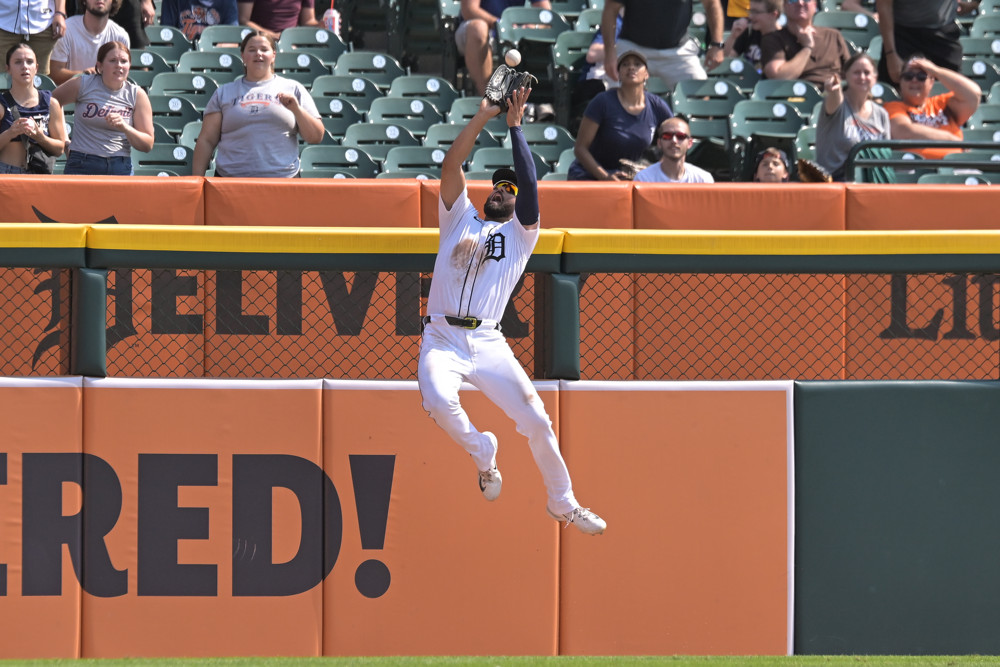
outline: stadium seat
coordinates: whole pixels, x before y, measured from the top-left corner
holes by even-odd
[[[593,34],[571,30],[559,34],[552,48],[551,68],[554,88],[553,97],[557,123],[567,128],[570,123],[573,91],[579,82],[581,74],[587,65],[585,58],[593,38]]]
[[[601,20],[603,11],[601,8],[589,7],[579,14],[573,26],[574,31],[588,33],[592,36],[600,30]]]
[[[565,127],[551,123],[529,123],[522,125],[522,131],[531,151],[541,157],[551,167],[555,165],[563,151],[574,148],[575,138]],[[512,148],[509,132],[502,142],[503,147]]]
[[[979,107],[967,121],[966,126],[971,129],[988,128],[996,130],[1000,128],[1000,104],[981,104]]]
[[[751,93],[750,99],[773,102],[784,102],[796,108],[801,115],[808,116],[813,110],[816,104],[823,100],[823,94],[817,86],[807,81],[799,80],[763,79],[756,83]]]
[[[988,179],[976,174],[951,174],[932,173],[918,176],[917,183],[922,184],[951,184],[974,185],[991,185]]]
[[[445,156],[445,149],[435,147],[415,146],[399,146],[391,148],[387,153],[382,168],[382,172],[389,172],[420,173],[440,178],[442,162]]]
[[[128,78],[135,84],[148,90],[152,82],[154,76],[161,73],[171,72],[175,69],[159,54],[148,50],[136,49],[131,52],[132,61]]]
[[[149,90],[149,95],[170,96],[189,100],[199,112],[203,111],[208,102],[218,87],[217,81],[203,74],[179,72],[166,72],[155,75]]]
[[[465,125],[477,112],[481,102],[481,98],[475,97],[460,97],[453,102],[451,107],[446,113],[446,121],[453,124]],[[499,140],[506,135],[509,129],[502,114],[489,120],[484,129]]]
[[[325,98],[338,98],[349,102],[359,111],[363,113],[367,112],[373,100],[385,95],[370,79],[358,76],[333,74],[319,76],[314,80],[310,91],[314,99]]]
[[[322,27],[304,26],[299,26],[283,29],[278,42],[278,52],[295,53],[305,52],[317,57],[321,62],[329,68],[333,67],[340,55],[349,50],[347,44],[335,33]]]
[[[468,172],[478,172],[483,171],[491,173],[500,167],[512,168],[513,164],[512,148],[491,148],[487,147],[475,150],[472,154],[468,167]],[[549,166],[539,155],[532,153],[538,178],[552,170]]]
[[[992,86],[1000,82],[1000,68],[995,64],[986,60],[978,59],[963,58],[961,66],[961,73],[965,76],[974,81],[980,86],[982,92],[981,101],[985,101]],[[1000,38],[996,41],[1000,42]]]
[[[297,81],[309,89],[317,77],[331,74],[331,70],[316,56],[306,52],[280,52],[275,55],[275,61],[274,65],[276,74],[283,77]]]
[[[143,152],[136,150],[131,151],[131,157],[133,168],[154,169],[165,169],[180,175],[192,175],[192,164],[193,150],[180,144],[155,144],[149,152]]]
[[[313,96],[314,101],[321,115],[321,120],[326,128],[334,137],[342,138],[348,127],[355,123],[365,122],[364,115],[349,102],[341,98],[329,97],[319,97]]]
[[[497,37],[500,48],[494,52],[494,58],[498,63],[502,58],[502,54],[513,47],[520,51],[522,58],[520,68],[529,72],[533,72],[540,78],[533,88],[533,103],[554,103],[554,88],[550,78],[546,75],[552,59],[552,47],[560,33],[571,29],[570,24],[559,14],[551,10],[527,6],[517,7],[506,7],[497,23]]]
[[[735,58],[725,58],[718,66],[707,72],[708,79],[723,78],[735,82],[743,93],[749,95],[756,83],[762,79],[761,75],[750,61],[741,57]]]
[[[444,115],[429,101],[419,98],[383,97],[373,101],[368,113],[369,122],[382,123],[391,123],[404,127],[418,137],[422,137],[430,126],[444,121]]]
[[[393,80],[397,77],[407,73],[397,60],[388,54],[374,51],[348,51],[339,57],[332,74],[368,78],[384,93],[388,91]]]
[[[817,12],[814,17],[813,22],[815,26],[830,28],[838,30],[850,46],[854,47],[854,52],[865,51],[869,48],[872,39],[880,34],[877,22],[866,14],[859,12],[838,10]]]
[[[172,134],[176,135],[181,133],[187,123],[196,120],[201,120],[202,114],[198,111],[190,100],[175,96],[156,95],[150,94],[149,98],[152,110],[154,122],[159,123]]]
[[[569,168],[575,159],[574,148],[567,148],[561,152],[559,157],[555,163],[553,173],[568,173]]]
[[[181,30],[172,26],[158,25],[149,25],[144,28],[150,44],[143,49],[159,55],[171,66],[176,65],[182,53],[192,50],[193,46]]]
[[[241,58],[226,52],[198,51],[191,51],[181,55],[176,67],[176,72],[196,73],[211,77],[220,85],[233,81],[244,74],[244,67]]]
[[[774,102],[759,100],[747,100],[736,103],[730,121],[730,149],[731,173],[734,181],[749,181],[751,176],[753,156],[762,149],[772,146],[782,149],[789,155],[794,155],[794,142],[797,132],[806,123],[798,110],[793,106],[784,102]]]
[[[418,146],[422,144],[416,136],[404,127],[393,123],[357,123],[347,128],[342,141],[342,145],[356,147],[366,151],[371,158],[379,162],[383,161],[390,148],[397,146]]]
[[[981,14],[975,18],[970,29],[969,36],[975,38],[986,38],[995,39],[1000,38],[1000,13],[990,13],[986,14]]]
[[[197,120],[186,123],[175,143],[189,147],[193,150],[201,130],[202,124],[202,120]]]
[[[205,27],[196,43],[197,51],[224,52],[240,57],[239,45],[245,36],[252,31],[249,27],[237,25],[213,25]]]
[[[300,153],[300,164],[303,177],[335,177],[337,173],[345,173],[357,178],[374,178],[379,170],[378,165],[366,151],[355,146],[312,145],[304,147]]]
[[[422,142],[424,146],[442,148],[446,150],[451,146],[457,136],[464,128],[464,124],[436,123],[428,128]],[[484,129],[478,136],[475,143],[475,148],[490,147],[501,147],[501,141]]]
[[[450,82],[439,76],[416,74],[410,74],[396,77],[391,84],[386,97],[419,98],[432,102],[437,110],[443,113],[450,108],[455,99],[460,97],[459,93]]]

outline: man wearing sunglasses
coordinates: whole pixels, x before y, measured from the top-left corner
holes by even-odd
[[[884,106],[890,117],[891,135],[893,139],[925,140],[930,141],[958,141],[963,139],[962,127],[978,108],[981,97],[981,89],[977,83],[961,74],[936,65],[920,55],[915,55],[906,60],[901,73],[899,87],[901,101],[888,102]],[[926,159],[939,159],[948,154],[962,151],[957,148],[928,148],[916,150]],[[930,95],[935,81],[940,81],[949,92],[937,95]]]
[[[518,432],[525,435],[547,491],[547,514],[593,536],[606,529],[605,521],[576,502],[569,474],[548,416],[531,381],[503,337],[499,322],[537,241],[539,229],[537,178],[533,160],[520,126],[530,89],[521,88],[512,94],[506,116],[513,149],[514,169],[500,168],[492,175],[493,188],[484,203],[482,217],[469,199],[463,165],[488,121],[501,112],[499,107],[483,100],[477,113],[459,133],[442,162],[439,208],[439,245],[428,301],[418,365],[418,380],[423,406],[436,423],[470,454],[478,470],[478,486],[486,500],[493,501],[501,494],[502,478],[497,463],[498,439],[488,431],[478,431],[461,405],[458,394],[463,382],[472,384],[516,422]]]
[[[790,80],[799,79],[809,81],[821,87],[832,75],[839,75],[850,54],[845,40],[837,29],[813,26],[813,18],[817,12],[816,0],[785,0],[784,11],[787,20],[785,27],[763,36],[761,43],[761,56],[765,78]]]
[[[634,182],[663,183],[714,183],[714,179],[710,173],[699,167],[686,163],[686,154],[694,142],[688,125],[684,120],[675,117],[663,121],[658,128],[657,137],[657,144],[662,153],[661,160],[638,172],[634,178]]]

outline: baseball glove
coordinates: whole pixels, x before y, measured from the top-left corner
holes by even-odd
[[[813,161],[802,158],[797,159],[797,169],[799,176],[799,180],[804,183],[829,183],[833,182],[832,176],[822,167]]]
[[[537,82],[537,78],[526,72],[519,72],[501,63],[493,73],[487,83],[484,98],[489,102],[498,106],[503,113],[508,109],[508,102],[513,91],[521,87],[530,87],[533,80]]]

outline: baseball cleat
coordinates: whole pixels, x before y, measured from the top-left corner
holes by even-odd
[[[550,517],[558,521],[565,521],[567,527],[571,524],[587,535],[599,535],[603,533],[607,526],[606,522],[600,517],[587,508],[579,507],[575,508],[572,512],[563,514],[557,514],[547,507],[545,508]]]
[[[502,477],[497,467],[494,454],[493,464],[489,470],[478,472],[479,484],[480,489],[487,501],[494,501],[501,494],[502,481]],[[490,432],[483,432],[484,435],[490,439],[494,448],[494,453],[498,450],[498,445],[496,437]]]

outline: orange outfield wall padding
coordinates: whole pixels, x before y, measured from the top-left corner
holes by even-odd
[[[871,184],[846,185],[846,208],[845,213],[846,229],[850,231],[921,230],[972,230],[1000,228],[1000,187],[979,187],[933,184],[909,184],[894,186]]]
[[[3,186],[0,190],[0,222],[58,222],[80,224],[169,224],[200,225],[205,223],[203,188],[204,179],[195,177],[116,177],[30,176],[4,176]]]

